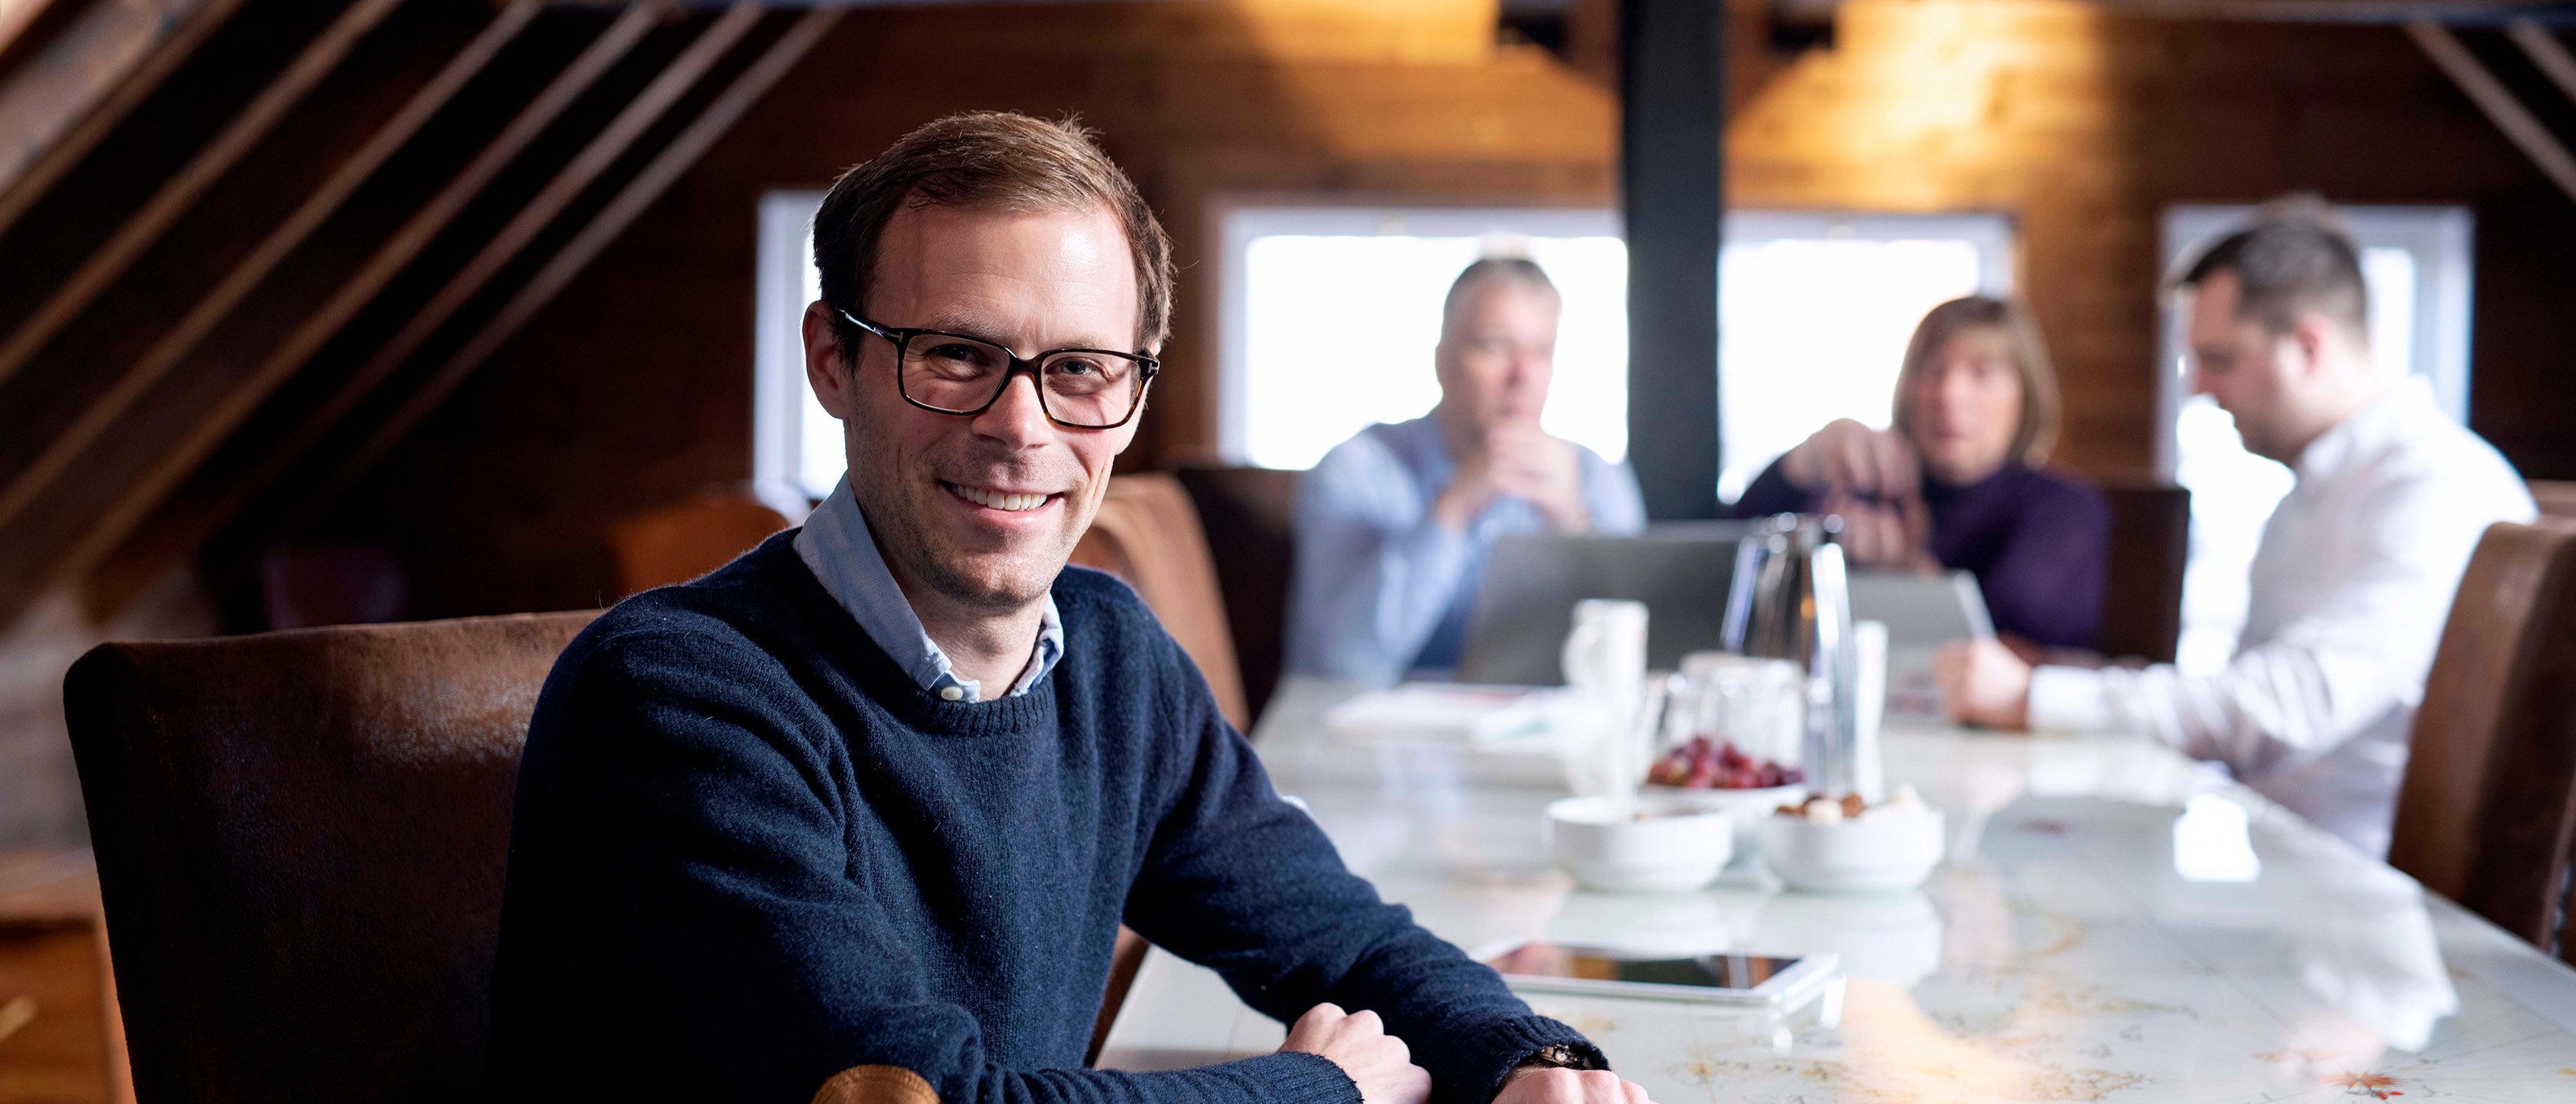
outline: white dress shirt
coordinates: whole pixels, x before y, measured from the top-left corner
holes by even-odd
[[[925,689],[948,701],[983,701],[981,682],[956,675],[948,657],[930,636],[898,586],[875,543],[845,476],[808,518],[793,540],[800,557],[829,594],[855,619],[872,640]],[[1031,658],[1005,696],[1023,695],[1053,668],[1066,644],[1059,611],[1050,594],[1042,602],[1040,629]]]
[[[2311,443],[2293,465],[2296,482],[2267,523],[2251,568],[2249,616],[2234,659],[2219,673],[2194,677],[2162,665],[2135,670],[2041,667],[2034,673],[2028,708],[2033,729],[2147,733],[2197,758],[2227,764],[2241,781],[2375,856],[2385,853],[2412,720],[2460,579],[2483,532],[2495,521],[2529,521],[2537,514],[2524,482],[2491,446],[2441,413],[2425,380],[2412,376]]]

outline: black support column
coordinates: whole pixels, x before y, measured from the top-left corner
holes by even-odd
[[[1718,471],[1717,308],[1723,198],[1722,184],[1724,6],[1721,0],[1620,0],[1621,189],[1629,262],[1629,448],[1650,517],[1661,520],[1714,517]]]

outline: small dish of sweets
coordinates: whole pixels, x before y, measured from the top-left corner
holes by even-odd
[[[1804,774],[1799,768],[1747,755],[1730,742],[1718,742],[1701,735],[1673,748],[1649,767],[1645,780],[1645,792],[1696,808],[1725,812],[1735,819],[1740,830],[1750,831],[1766,812],[1785,803],[1797,803],[1805,798]]]
[[[1759,825],[1760,852],[1771,869],[1793,888],[1812,891],[1850,891],[1904,889],[1922,885],[1942,857],[1944,819],[1940,811],[1927,805],[1911,786],[1899,785],[1888,799],[1872,806],[1856,794],[1814,797],[1778,805]]]

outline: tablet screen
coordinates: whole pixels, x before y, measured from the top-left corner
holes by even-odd
[[[1486,961],[1496,972],[1516,977],[1636,983],[1730,990],[1750,990],[1783,973],[1802,960],[1794,957],[1725,954],[1684,957],[1653,957],[1597,948],[1533,942],[1525,944]]]

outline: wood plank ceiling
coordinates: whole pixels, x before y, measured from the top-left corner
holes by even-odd
[[[0,10],[0,414],[0,627],[53,587],[77,586],[102,615],[191,558],[228,572],[315,516],[539,312],[823,36],[843,8],[908,0],[550,2],[522,0],[21,0]],[[2250,18],[2443,18],[2483,24],[2551,8],[2518,0],[2099,0],[2114,11]]]
[[[242,555],[313,514],[382,455],[604,249],[823,36],[839,11],[761,6],[483,4],[422,0],[35,0],[0,24],[0,309],[0,625],[49,588],[79,585],[102,614],[192,555]]]

